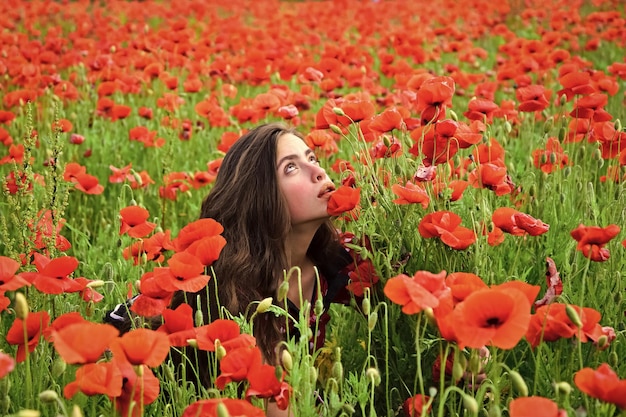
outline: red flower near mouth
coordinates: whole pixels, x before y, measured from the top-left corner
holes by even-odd
[[[6,340],[8,344],[19,346],[18,347],[16,358],[17,363],[23,362],[26,358],[26,350],[33,352],[38,344],[41,336],[49,324],[49,314],[45,311],[29,313],[25,321],[21,319],[16,318],[6,335]]]
[[[148,222],[149,212],[144,208],[137,206],[129,206],[120,210],[120,236],[127,233],[130,237],[137,238],[141,238],[147,236],[156,227],[155,223]]]
[[[604,363],[595,370],[591,368],[584,368],[577,372],[574,377],[574,383],[581,391],[590,396],[601,400],[602,401],[614,404],[621,409],[626,409],[626,380],[621,380],[608,364]]]
[[[495,226],[508,233],[515,236],[520,236],[528,234],[532,236],[537,236],[545,233],[549,230],[549,226],[538,219],[536,219],[529,215],[507,207],[502,207],[495,210],[492,216],[493,221]]]
[[[608,242],[618,235],[620,231],[620,227],[614,224],[612,224],[604,228],[597,226],[585,226],[581,224],[570,233],[573,238],[578,241],[577,250],[581,251],[585,257],[589,258],[593,261],[598,262],[603,262],[609,259],[610,255],[609,250],[604,247]]]
[[[449,211],[439,211],[427,214],[419,223],[418,228],[420,235],[425,238],[430,238],[439,237],[443,243],[451,247],[452,249],[461,250],[465,249],[475,242],[476,236],[473,231],[460,225],[462,221],[458,215]]]
[[[360,189],[346,186],[341,186],[331,194],[328,202],[327,211],[330,216],[337,216],[353,210],[358,206],[360,199]]]

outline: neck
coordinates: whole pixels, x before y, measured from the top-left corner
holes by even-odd
[[[305,267],[310,265],[310,260],[307,255],[307,252],[313,238],[319,227],[319,224],[313,227],[309,226],[304,226],[292,228],[287,239],[286,246],[287,254],[289,258],[290,267]]]

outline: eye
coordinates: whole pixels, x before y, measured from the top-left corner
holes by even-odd
[[[291,172],[296,169],[296,164],[292,162],[288,163],[287,163],[284,168],[284,172],[287,174]]]
[[[312,153],[309,157],[309,161],[314,163],[319,164],[319,161],[317,157],[313,154]]]

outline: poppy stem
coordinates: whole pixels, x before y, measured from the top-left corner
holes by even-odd
[[[422,330],[421,328],[423,313],[419,313],[417,321],[415,334],[416,362],[417,369],[416,376],[417,378],[415,382],[419,384],[419,392],[423,395],[425,395],[423,376],[421,362],[421,351],[420,342],[422,335]],[[415,391],[416,386],[413,390]]]
[[[28,328],[26,319],[23,319],[23,327],[24,345],[25,357],[24,361],[25,373],[25,378],[26,392],[24,393],[26,401],[26,408],[30,408],[33,395],[31,371],[29,345]]]

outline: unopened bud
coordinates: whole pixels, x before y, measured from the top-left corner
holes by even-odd
[[[601,335],[598,339],[597,343],[596,344],[599,350],[605,349],[608,344],[608,337],[605,335]]]
[[[83,417],[83,415],[82,411],[78,405],[74,405],[72,408],[71,412],[70,417]]]
[[[552,129],[554,125],[554,121],[553,117],[549,117],[544,124],[543,128],[544,132],[545,133],[549,133]]]
[[[619,359],[618,355],[615,351],[611,351],[608,356],[608,362],[611,367],[615,368],[617,367],[619,363]]]
[[[281,359],[282,365],[287,372],[291,371],[293,367],[293,362],[292,357],[290,353],[287,349],[283,349],[281,356]]]
[[[333,107],[332,109],[333,113],[339,116],[344,116],[346,115],[343,109],[339,107]]]
[[[273,299],[272,297],[268,297],[264,299],[257,305],[256,312],[261,314],[266,312],[270,307],[272,304]]]
[[[279,302],[284,302],[287,296],[289,289],[289,282],[285,280],[280,285],[277,292],[277,297]]]
[[[316,367],[315,366],[311,366],[310,365],[308,374],[309,376],[309,381],[311,384],[315,384],[318,378],[318,372]]]
[[[488,417],[501,417],[502,413],[501,409],[499,405],[495,403],[492,403],[487,413]]]
[[[98,280],[93,280],[89,282],[86,286],[88,288],[96,288],[101,287],[104,285],[104,281],[102,280],[96,279]]]
[[[58,357],[53,361],[53,363],[51,367],[51,372],[52,376],[56,379],[60,377],[65,371],[67,366],[65,361],[62,358]]]
[[[332,132],[338,134],[342,134],[342,132],[340,128],[337,125],[331,124],[330,123],[329,127]]]
[[[220,360],[225,357],[227,353],[226,349],[222,346],[221,345],[218,347],[216,347],[216,356],[218,360]]]
[[[620,132],[622,129],[622,124],[620,119],[616,119],[614,125],[615,130],[618,132]]]
[[[332,377],[340,381],[343,380],[343,366],[341,362],[337,361],[333,363],[332,371]]]
[[[520,396],[524,396],[524,397],[528,396],[528,388],[523,378],[517,371],[513,370],[512,369],[509,373],[512,383],[513,387],[517,390]]]
[[[203,313],[199,308],[194,314],[194,319],[195,325],[196,327],[200,327],[204,324],[204,320]]]
[[[371,304],[369,298],[364,298],[361,305],[362,311],[364,315],[369,316],[369,315],[371,311]]]
[[[549,156],[549,160],[551,164],[555,164],[557,161],[557,157],[556,153],[552,152],[551,152]]]
[[[560,142],[563,142],[567,133],[567,129],[563,126],[559,129],[558,134],[558,138]]]
[[[314,314],[318,317],[322,315],[324,311],[324,307],[323,300],[320,298],[319,298],[315,301],[314,310]]]
[[[40,417],[41,413],[37,410],[27,409],[23,409],[19,411],[18,410],[17,417]]]
[[[507,120],[506,122],[505,120],[504,127],[507,134],[510,134],[512,130],[512,126],[510,122]]]
[[[556,382],[554,385],[555,391],[558,393],[563,393],[564,395],[568,395],[571,393],[571,389],[572,389],[570,384],[564,381],[560,381],[562,382]]]
[[[351,415],[355,414],[355,410],[356,411],[352,405],[345,403],[341,406],[342,413],[339,415]]]
[[[453,361],[452,372],[452,377],[455,384],[458,381],[463,377],[465,370],[461,362],[458,358],[458,357]]]
[[[451,118],[452,119],[456,122],[458,122],[458,116],[456,112],[454,110],[450,109],[448,112]]]
[[[39,400],[43,403],[52,403],[56,402],[59,398],[58,394],[55,391],[51,390],[45,390],[39,393]]]
[[[568,304],[567,306],[566,304],[566,313],[571,322],[579,328],[583,328],[582,327],[583,324],[579,315],[572,305]]]
[[[594,150],[592,154],[592,158],[595,160],[601,160],[602,158],[602,153],[600,149],[598,148]]]
[[[377,316],[377,311],[374,311],[373,313],[369,315],[368,320],[368,329],[370,332],[373,331],[374,327],[376,326],[377,320],[378,314]]]
[[[284,368],[280,365],[279,365],[275,367],[275,376],[278,381],[282,381],[284,372]]]
[[[462,395],[464,407],[472,414],[474,414],[474,415],[478,413],[478,404],[475,398],[469,395],[470,394],[463,393]]]
[[[17,319],[26,320],[29,313],[29,309],[28,305],[27,300],[23,293],[17,292],[15,295],[15,310]]]
[[[366,375],[368,379],[372,381],[373,386],[378,386],[381,382],[381,378],[380,373],[378,369],[371,367],[373,368],[368,368],[366,371]]]
[[[198,347],[198,344],[196,339],[187,339],[186,342],[189,346],[195,349],[199,348]]]

